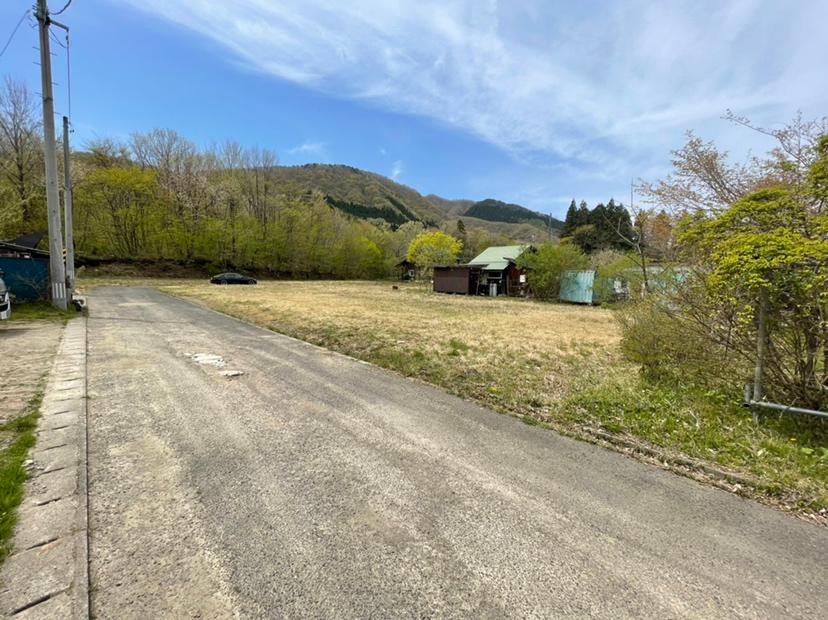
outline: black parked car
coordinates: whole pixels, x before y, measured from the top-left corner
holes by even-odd
[[[257,280],[251,277],[244,276],[237,273],[230,272],[219,274],[210,278],[210,283],[215,284],[229,285],[230,284],[257,284]]]

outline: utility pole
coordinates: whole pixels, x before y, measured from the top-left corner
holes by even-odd
[[[74,260],[73,217],[73,194],[70,167],[69,122],[68,116],[63,116],[64,185],[64,228],[66,260],[65,264],[67,288],[67,299],[71,301],[74,290],[75,277]]]
[[[39,28],[43,113],[44,147],[50,266],[51,299],[54,306],[62,310],[67,310],[66,278],[63,257],[63,246],[61,231],[60,207],[58,194],[57,177],[56,142],[54,120],[54,106],[52,90],[51,61],[49,42],[49,31],[50,19],[48,13],[47,0],[37,0],[36,12]]]

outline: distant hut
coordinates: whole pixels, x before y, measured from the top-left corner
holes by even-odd
[[[434,268],[434,291],[443,293],[472,294],[495,296],[503,295],[522,296],[527,293],[526,272],[517,266],[517,258],[526,251],[535,251],[531,246],[517,245],[515,246],[495,246],[487,249],[465,265],[438,266]]]
[[[468,295],[476,293],[477,280],[479,275],[479,269],[474,268],[467,265],[453,265],[449,266],[435,266],[433,273],[433,289],[435,292]]]
[[[487,249],[469,262],[468,265],[479,270],[476,289],[477,294],[493,296],[505,295],[512,296],[525,296],[527,289],[527,283],[526,272],[517,265],[518,258],[525,252],[534,250],[533,246],[523,245],[515,245],[513,246],[495,246]]]
[[[404,259],[396,264],[400,280],[405,281],[412,281],[416,279],[417,273],[417,268],[415,264],[407,259]]]

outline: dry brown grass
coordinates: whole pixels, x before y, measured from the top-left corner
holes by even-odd
[[[611,311],[599,308],[548,304],[516,299],[437,295],[421,284],[401,284],[396,291],[388,282],[264,282],[255,287],[219,287],[200,282],[186,281],[167,282],[157,281],[153,284],[168,292],[205,303],[211,307],[267,327],[442,386],[460,395],[473,397],[499,409],[515,413],[534,413],[543,418],[567,391],[578,363],[589,361],[602,364],[618,358],[619,333]]]

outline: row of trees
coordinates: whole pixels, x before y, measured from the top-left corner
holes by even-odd
[[[80,256],[119,259],[159,259],[303,277],[372,278],[392,274],[394,265],[406,256],[412,240],[426,230],[427,224],[412,220],[397,227],[380,218],[369,220],[356,218],[335,207],[325,194],[279,180],[276,154],[265,149],[247,148],[232,141],[203,150],[174,130],[160,129],[132,135],[126,143],[99,139],[73,155],[76,254]],[[36,102],[24,86],[8,78],[0,92],[0,239],[46,227],[42,147]],[[455,230],[467,252],[501,241],[483,230]]]
[[[617,204],[612,198],[606,205],[600,203],[591,210],[584,200],[578,206],[573,198],[567,212],[563,228],[560,237],[568,239],[586,253],[607,249],[625,249],[627,245],[623,238],[630,238],[634,235],[629,211],[621,204]]]
[[[82,255],[130,259],[143,258],[181,261],[206,261],[217,266],[239,268],[300,276],[377,277],[384,275],[401,237],[413,236],[416,232],[355,220],[332,208],[321,194],[300,188],[276,191],[269,174],[276,158],[271,152],[244,148],[232,141],[204,152],[172,130],[155,130],[146,134],[134,134],[126,146],[103,141],[89,146],[89,153],[76,157],[75,214],[77,252]]]

